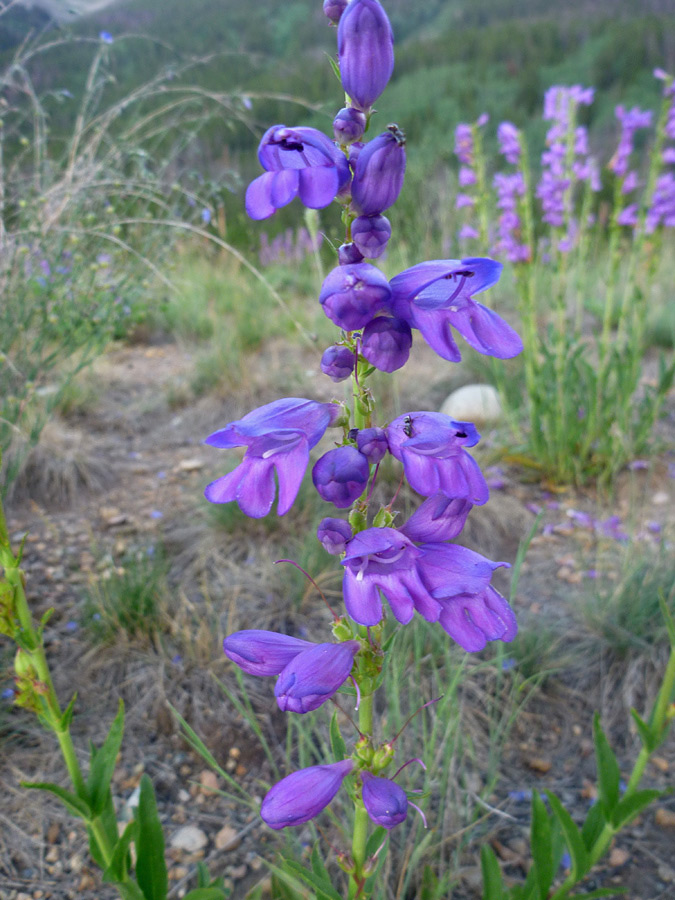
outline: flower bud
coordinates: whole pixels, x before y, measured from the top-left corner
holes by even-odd
[[[333,24],[337,25],[345,9],[348,4],[348,0],[324,0],[323,7],[323,11],[326,16]]]
[[[284,669],[298,654],[315,646],[310,642],[278,633],[259,630],[243,630],[224,638],[223,647],[226,656],[248,674],[259,676],[279,675]]]
[[[389,284],[383,273],[372,265],[364,263],[340,266],[332,270],[324,281],[320,293],[319,300],[328,318],[347,332],[364,327],[376,313],[386,305],[391,295]]]
[[[313,467],[312,478],[317,491],[323,499],[339,508],[347,508],[364,492],[369,478],[370,468],[367,459],[353,446],[344,446],[329,451],[322,456]]]
[[[404,790],[390,779],[374,776],[370,772],[364,771],[361,774],[363,784],[362,791],[362,798],[369,816],[374,823],[390,829],[402,823],[407,815],[408,800]]]
[[[331,764],[313,766],[293,773],[274,785],[264,798],[261,808],[261,816],[268,826],[276,830],[291,826],[303,824],[318,815],[332,800],[341,786],[344,779],[352,771],[354,763],[350,758]]]
[[[380,370],[390,373],[402,367],[407,362],[412,344],[412,332],[410,326],[402,319],[381,316],[370,321],[363,331],[361,348],[361,352],[365,359]]]
[[[352,350],[345,346],[336,344],[327,348],[322,356],[320,365],[321,371],[335,382],[339,382],[344,380],[350,376],[354,370],[356,362],[356,357]]]
[[[342,519],[331,517],[327,517],[320,522],[317,531],[317,537],[326,551],[332,555],[340,555],[345,549],[347,541],[351,539],[352,535],[352,529],[348,522]]]
[[[360,263],[363,262],[364,257],[357,247],[355,243],[352,242],[343,244],[338,248],[338,261],[341,266]]]
[[[405,137],[402,131],[395,125],[389,125],[388,130],[365,145],[356,158],[352,183],[352,209],[363,216],[379,215],[395,203],[403,184],[406,164]]]
[[[342,145],[347,145],[360,140],[365,130],[366,122],[366,116],[361,110],[351,107],[345,107],[338,112],[333,122],[333,130],[336,141]]]
[[[388,443],[384,429],[377,427],[359,430],[356,436],[356,441],[358,449],[368,460],[369,464],[377,464],[384,457],[388,450]]]
[[[376,215],[374,216],[359,216],[353,221],[351,232],[353,242],[364,257],[371,259],[378,258],[385,250],[391,234],[391,226],[389,221],[385,216]]]
[[[360,646],[358,641],[349,641],[341,643],[325,643],[319,644],[297,655],[281,672],[275,687],[275,695],[281,711],[290,711],[303,714],[318,708],[338,690],[349,676],[353,665],[354,658]]]
[[[392,29],[386,14],[379,0],[351,0],[339,21],[337,40],[339,66],[343,88],[354,104],[365,110],[369,109],[385,88],[393,72],[394,60]]]

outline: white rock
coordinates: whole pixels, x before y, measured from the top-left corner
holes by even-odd
[[[455,420],[482,424],[498,421],[502,415],[502,407],[497,390],[492,385],[482,384],[473,384],[465,386],[454,391],[447,397],[441,407],[441,412]]]
[[[208,842],[207,836],[202,830],[195,826],[187,825],[180,828],[172,837],[170,843],[172,847],[190,853],[195,852],[205,847]]]

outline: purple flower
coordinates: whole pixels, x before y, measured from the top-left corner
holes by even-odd
[[[520,133],[517,127],[510,122],[506,121],[501,123],[498,127],[497,135],[499,144],[499,151],[506,159],[508,163],[514,165],[518,164],[521,154]]]
[[[450,332],[450,326],[456,329],[472,347],[480,353],[501,358],[510,358],[522,352],[522,343],[516,332],[494,312],[473,299],[474,295],[486,290],[498,281],[502,270],[502,264],[487,258],[466,258],[461,260],[438,260],[423,262],[404,271],[391,280],[392,297],[391,306],[394,314],[405,319],[421,332],[427,342],[441,357],[450,361],[460,361],[461,354]]]
[[[309,460],[309,450],[317,444],[327,429],[339,417],[340,411],[338,405],[297,398],[285,398],[263,406],[209,436],[204,443],[223,448],[246,446],[247,450],[242,462],[235,470],[208,485],[205,491],[206,499],[215,503],[237,502],[241,510],[250,517],[261,518],[269,513],[275,498],[275,469],[279,484],[278,514],[283,515],[290,509],[296,497]]]
[[[388,125],[389,130],[370,141],[360,150],[356,159],[352,184],[352,209],[362,216],[370,216],[379,215],[395,203],[402,188],[406,166],[405,137],[397,125]]]
[[[483,649],[489,640],[501,640],[508,643],[517,635],[517,624],[515,616],[507,601],[489,584],[481,595],[469,594],[457,595],[441,601],[443,607],[439,621],[444,630],[467,652],[476,652]],[[438,589],[433,596],[439,596]]]
[[[309,767],[291,774],[273,786],[264,799],[261,808],[261,816],[268,826],[276,830],[291,826],[303,824],[318,815],[333,799],[346,776],[351,773],[354,764],[351,758],[334,763]]]
[[[364,258],[363,255],[354,242],[350,242],[341,245],[338,249],[338,262],[340,266],[343,266],[355,264],[363,262]]]
[[[381,592],[386,598],[396,619],[402,624],[410,623],[415,611],[431,622],[437,621],[450,596],[481,594],[488,588],[493,569],[506,564],[495,563],[463,547],[445,544],[423,544],[419,547],[398,530],[390,528],[370,528],[356,534],[348,543],[342,564],[345,568],[343,579],[343,591],[347,613],[361,625],[376,625],[382,618]]]
[[[409,324],[403,319],[379,316],[370,321],[363,331],[362,337],[361,352],[364,358],[379,370],[390,373],[399,369],[407,362],[412,344],[412,334]]]
[[[101,31],[99,35],[99,39],[104,43],[109,44],[113,44],[114,40],[113,36],[107,31]]]
[[[636,131],[651,126],[652,111],[642,111],[637,106],[629,110],[620,105],[615,108],[615,114],[621,125],[621,131],[617,149],[607,167],[620,177],[627,175],[629,160],[634,148],[634,136]]]
[[[354,104],[364,110],[368,110],[386,87],[393,71],[394,59],[392,29],[386,14],[378,0],[351,0],[339,21],[337,39],[338,60],[343,88]]]
[[[337,194],[349,180],[349,166],[344,155],[330,139],[315,129],[306,127],[288,128],[283,125],[274,125],[266,131],[259,146],[258,159],[266,172],[251,182],[246,191],[246,211],[251,218],[258,220],[268,218],[278,209],[288,204],[298,195],[305,206],[312,208],[322,208],[330,204]]]
[[[322,356],[320,364],[321,371],[329,377],[336,383],[344,380],[350,376],[354,370],[356,362],[356,357],[353,351],[347,346],[335,344],[326,349]]]
[[[312,471],[312,477],[316,490],[323,499],[339,508],[345,508],[351,505],[365,490],[370,474],[369,461],[355,447],[347,445],[327,451],[315,464]]]
[[[244,630],[232,634],[224,639],[223,648],[226,656],[246,673],[257,676],[268,676],[279,675],[297,655],[314,647],[312,643],[295,637],[262,630]]]
[[[363,135],[366,124],[366,116],[361,110],[351,107],[347,107],[340,110],[337,114],[333,122],[333,130],[336,141],[344,146],[360,140]]]
[[[372,216],[358,216],[352,224],[351,233],[353,242],[364,257],[371,259],[380,257],[385,250],[391,234],[391,226],[389,221],[385,216],[379,215]]]
[[[348,3],[348,0],[324,0],[323,5],[323,12],[333,24],[337,25]]]
[[[346,543],[352,538],[352,528],[348,522],[340,518],[327,517],[322,520],[317,529],[317,537],[326,551],[332,555],[339,555],[345,551]]]
[[[324,643],[318,644],[296,655],[286,666],[280,674],[275,686],[275,696],[281,710],[299,713],[306,713],[318,708],[336,692],[348,678],[352,668],[354,658],[360,646],[358,641],[349,641],[341,643]]]
[[[384,429],[377,427],[364,429],[359,430],[356,436],[356,440],[358,449],[368,460],[371,465],[379,463],[386,454],[388,450],[388,443]]]
[[[414,542],[439,542],[452,540],[460,534],[473,504],[467,500],[459,499],[453,499],[441,493],[432,496],[425,500],[405,523],[401,526],[400,531]]]
[[[346,331],[351,331],[365,327],[378,311],[384,308],[391,296],[391,289],[385,276],[380,270],[367,262],[337,267],[331,271],[322,284],[319,299],[325,313],[332,322]]]
[[[364,770],[361,774],[362,784],[362,796],[363,802],[370,818],[375,824],[390,829],[402,823],[407,816],[408,801],[405,791],[398,785],[390,779],[375,776]]]
[[[474,163],[473,153],[474,151],[474,140],[472,126],[466,123],[461,123],[456,126],[455,133],[455,144],[454,151],[461,163],[468,167],[472,167]]]
[[[394,419],[386,429],[390,452],[403,464],[406,477],[411,487],[425,497],[441,493],[450,498],[467,500],[476,505],[482,505],[487,501],[489,494],[488,488],[479,466],[474,459],[463,447],[473,447],[481,438],[473,424],[454,421],[444,414],[431,412],[411,412]]]

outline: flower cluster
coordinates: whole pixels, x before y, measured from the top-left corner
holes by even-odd
[[[375,368],[389,374],[407,363],[416,330],[439,356],[452,362],[461,359],[455,332],[476,352],[502,359],[515,356],[523,349],[519,336],[500,316],[474,298],[499,282],[502,264],[486,257],[424,261],[388,279],[373,262],[385,252],[392,226],[384,214],[396,201],[402,188],[406,163],[405,136],[396,124],[365,141],[375,102],[392,76],[394,36],[380,0],[324,0],[324,13],[337,28],[337,59],[347,104],[333,120],[334,141],[312,128],[273,126],[262,137],[258,157],[265,171],[246,190],[246,208],[254,219],[264,219],[296,197],[311,208],[323,208],[334,200],[341,206],[346,238],[337,253],[337,264],[321,284],[318,300],[324,314],[341,332],[321,358],[321,371],[336,383],[352,377],[353,412],[343,403],[291,398],[270,402],[213,433],[205,442],[217,448],[246,448],[238,466],[206,487],[206,497],[213,503],[236,502],[247,516],[262,517],[271,511],[278,490],[278,515],[290,510],[310,461],[310,454],[332,426],[338,437],[311,465],[311,480],[321,498],[339,510],[349,510],[346,519],[327,515],[318,526],[317,538],[328,552],[340,558],[345,616],[335,618],[332,642],[314,643],[274,632],[245,629],[224,640],[226,657],[251,676],[276,676],[275,696],[281,710],[303,714],[317,709],[352,681],[358,702],[360,738],[351,757],[297,771],[273,786],[262,803],[261,816],[275,830],[309,821],[330,803],[346,779],[358,810],[385,829],[403,823],[409,803],[405,790],[382,774],[394,756],[391,744],[376,746],[368,713],[383,665],[382,630],[385,598],[396,622],[405,625],[416,615],[439,626],[467,652],[479,651],[491,640],[511,641],[517,626],[511,607],[491,584],[493,571],[506,565],[454,544],[473,506],[488,501],[488,484],[470,451],[481,439],[474,425],[433,411],[411,411],[381,425],[374,424],[372,398],[365,382]],[[393,500],[372,515],[369,506],[380,465],[386,454],[394,458],[410,488],[425,499],[406,521],[397,526]],[[467,125],[456,134],[464,183],[471,184],[472,128]],[[355,877],[364,861],[354,860]]]
[[[476,146],[479,141],[479,129],[486,125],[490,117],[484,112],[474,124],[461,123],[456,126],[454,151],[460,163],[458,174],[458,184],[459,190],[456,197],[455,206],[456,210],[466,210],[463,223],[458,232],[458,240],[462,243],[472,240],[477,240],[480,236],[476,223],[470,214],[476,206],[477,200],[476,192],[479,180],[477,169]]]
[[[645,229],[648,233],[655,231],[658,226],[675,227],[675,80],[664,72],[658,70],[654,73],[659,79],[665,81],[664,96],[668,102],[668,106],[663,127],[663,138],[666,144],[661,153],[661,164],[663,169],[657,178],[646,216]]]

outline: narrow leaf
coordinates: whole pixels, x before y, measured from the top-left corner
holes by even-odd
[[[593,848],[607,821],[604,811],[600,805],[596,803],[590,809],[583,824],[581,834],[584,845],[589,852]]]
[[[184,900],[224,900],[227,896],[223,889],[215,887],[200,887],[189,892],[185,895]]]
[[[531,845],[538,889],[539,900],[546,900],[555,875],[553,860],[553,854],[550,818],[543,801],[537,791],[533,791],[532,800]]]
[[[325,881],[330,882],[330,877],[319,852],[317,841],[312,849],[311,860],[312,869],[316,876]]]
[[[53,794],[59,798],[64,805],[73,815],[86,820],[92,819],[92,812],[87,803],[71,792],[55,784],[47,782],[21,782],[21,786],[26,788],[46,791]]]
[[[556,795],[549,791],[545,791],[553,812],[561,826],[572,861],[572,872],[575,880],[579,880],[588,870],[588,856],[580,832],[570,815]]]
[[[117,884],[116,887],[120,894],[123,900],[145,900],[143,893],[135,882],[131,881],[126,882],[121,884]]]
[[[593,729],[599,792],[599,803],[603,805],[607,818],[611,817],[613,811],[619,800],[619,793],[620,773],[618,763],[601,726],[599,714],[595,713],[593,721]]]
[[[71,723],[74,711],[74,707],[77,699],[77,691],[62,714],[60,725],[62,731],[67,731]]]
[[[369,837],[365,848],[366,858],[374,856],[388,836],[388,830],[382,826],[378,826]]]
[[[130,858],[129,849],[131,843],[135,837],[137,824],[135,820],[128,823],[123,833],[115,845],[112,858],[110,863],[103,873],[103,881],[108,882],[123,882],[127,876],[129,869]]]
[[[335,710],[331,719],[329,732],[330,736],[331,747],[335,761],[340,761],[346,758],[346,744],[341,734],[337,718],[337,710]]]
[[[87,782],[90,800],[93,812],[95,816],[99,815],[103,809],[114,771],[116,761],[122,742],[124,727],[124,705],[120,698],[117,714],[111,726],[107,736],[101,748],[92,754],[91,766]]]
[[[657,747],[657,738],[648,724],[640,716],[635,709],[631,708],[630,712],[635,724],[642,743],[646,750],[650,753]]]
[[[143,775],[140,782],[140,796],[137,810],[138,834],[136,842],[137,857],[136,870],[136,878],[147,900],[165,900],[168,888],[167,868],[164,858],[164,839],[161,825],[158,815],[154,791],[151,780],[147,775]]]
[[[284,868],[324,894],[331,900],[343,900],[334,888],[330,882],[318,877],[312,872],[293,860],[285,860],[284,864]]]
[[[656,789],[646,789],[636,792],[622,799],[616,806],[612,816],[612,825],[616,831],[621,829],[644,809],[655,800],[662,796],[664,792]]]
[[[665,598],[661,595],[659,598],[659,604],[661,612],[665,622],[669,637],[671,648],[675,650],[675,622],[666,602]]]
[[[503,896],[501,871],[495,854],[491,847],[487,844],[483,844],[481,848],[481,865],[483,881],[483,900],[502,900]]]

